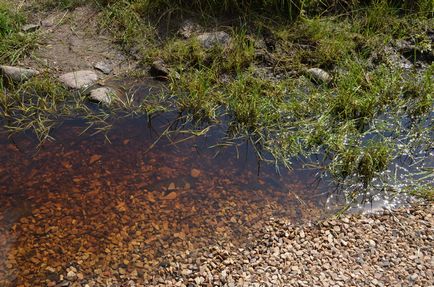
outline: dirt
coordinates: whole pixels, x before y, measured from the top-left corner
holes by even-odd
[[[68,72],[86,69],[94,69],[94,65],[99,62],[104,62],[113,68],[110,75],[115,76],[135,69],[137,62],[118,48],[111,37],[108,32],[102,29],[99,22],[100,16],[98,11],[89,6],[85,6],[69,11],[38,12],[30,16],[27,22],[32,23],[41,24],[38,32],[42,35],[38,47],[30,56],[21,61],[20,65],[31,67],[57,75]]]

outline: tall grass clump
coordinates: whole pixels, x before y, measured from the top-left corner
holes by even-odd
[[[0,63],[5,64],[13,64],[36,46],[37,36],[35,33],[24,34],[19,32],[26,18],[20,13],[15,11],[7,3],[0,1]]]

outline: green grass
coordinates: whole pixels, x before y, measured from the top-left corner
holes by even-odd
[[[20,32],[21,27],[25,21],[25,17],[19,12],[14,12],[8,3],[0,1],[0,63],[5,64],[14,64],[18,60],[35,48],[37,41],[37,34],[33,33],[29,33],[25,34]]]

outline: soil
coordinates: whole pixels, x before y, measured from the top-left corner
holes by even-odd
[[[135,69],[137,61],[121,51],[114,43],[108,32],[101,29],[98,20],[99,12],[90,6],[85,6],[68,11],[39,12],[32,15],[28,21],[30,23],[40,24],[39,32],[42,36],[37,49],[28,57],[21,61],[20,65],[35,68],[41,71],[47,70],[52,74],[58,75],[72,71],[94,69],[94,65],[99,62],[104,62],[113,67],[112,75],[119,75]]]

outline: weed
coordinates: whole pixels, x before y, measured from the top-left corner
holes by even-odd
[[[21,13],[12,11],[11,7],[0,0],[0,62],[4,63],[13,64],[19,59],[25,55],[36,46],[37,39],[37,35],[33,33],[26,34],[20,33],[21,26],[24,22],[24,17]]]

